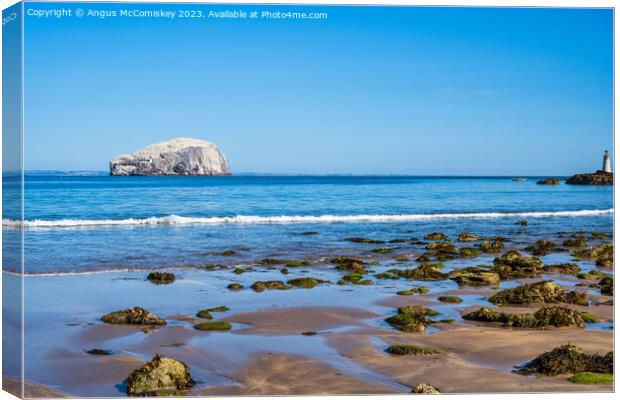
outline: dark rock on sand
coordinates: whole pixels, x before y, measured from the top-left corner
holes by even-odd
[[[613,173],[611,173],[600,171],[594,173],[584,174],[577,174],[573,176],[566,181],[566,184],[581,185],[613,185]]]
[[[526,375],[536,373],[548,375],[552,376],[569,373],[588,372],[613,373],[613,352],[610,352],[603,356],[597,354],[593,355],[586,354],[581,347],[570,344],[566,344],[553,349],[540,355],[533,360],[518,368],[515,372]]]
[[[195,383],[191,376],[189,367],[181,361],[156,355],[153,359],[132,372],[127,379],[127,394],[130,396],[155,396],[178,395],[191,388]]]
[[[537,184],[542,185],[559,185],[560,183],[560,179],[556,178],[547,178],[537,181]]]
[[[175,280],[175,275],[174,273],[164,272],[150,272],[147,276],[147,280],[148,280],[153,283],[158,284],[169,284],[174,282]]]
[[[106,323],[124,325],[144,325],[157,326],[166,325],[166,321],[163,319],[155,315],[140,307],[131,308],[109,313],[101,317],[101,320]]]

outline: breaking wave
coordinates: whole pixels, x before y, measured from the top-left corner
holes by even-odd
[[[484,219],[507,218],[538,218],[561,217],[587,217],[609,215],[613,214],[614,209],[597,209],[593,210],[559,211],[507,212],[440,213],[434,214],[410,214],[378,215],[374,214],[366,215],[329,215],[311,216],[300,215],[264,216],[241,215],[226,217],[186,217],[175,215],[159,217],[116,219],[99,219],[89,220],[73,219],[51,220],[26,220],[23,225],[27,228],[60,228],[83,227],[112,226],[146,226],[209,225],[238,224],[284,224],[307,223],[354,223],[358,222],[377,223],[392,222],[425,221],[448,219]],[[19,227],[22,221],[3,219],[3,227]]]

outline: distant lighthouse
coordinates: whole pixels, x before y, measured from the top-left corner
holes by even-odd
[[[603,160],[603,166],[602,171],[607,173],[611,173],[611,165],[610,158],[608,150],[605,150],[605,152]]]

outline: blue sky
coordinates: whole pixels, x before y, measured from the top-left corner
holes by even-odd
[[[182,135],[212,141],[228,156],[233,172],[477,175],[566,175],[600,169],[603,150],[613,148],[613,75],[612,11],[607,9],[522,9],[316,6],[311,11],[328,12],[327,21],[217,19],[41,18],[25,16],[25,164],[27,169],[106,170],[112,156]],[[311,10],[307,7],[192,5],[192,10]],[[117,9],[130,7],[125,4],[65,5],[69,8]],[[27,3],[26,8],[60,8],[58,4]],[[177,10],[181,6],[143,5],[138,7]]]

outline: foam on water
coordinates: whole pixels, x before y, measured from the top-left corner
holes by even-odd
[[[614,209],[596,209],[592,210],[556,211],[502,212],[455,213],[375,215],[371,214],[365,215],[292,215],[270,216],[241,215],[226,217],[189,217],[179,216],[174,214],[162,217],[115,219],[94,219],[90,220],[76,219],[44,220],[24,220],[23,225],[27,228],[58,228],[112,226],[159,225],[210,225],[233,224],[283,224],[306,223],[337,223],[374,222],[378,223],[391,222],[424,221],[448,219],[483,219],[506,218],[538,218],[561,217],[587,217],[609,215],[613,214]],[[18,220],[3,219],[3,227],[18,228],[22,222]]]

